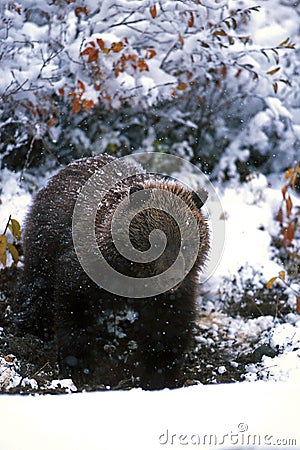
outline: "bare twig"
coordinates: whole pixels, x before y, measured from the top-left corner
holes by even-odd
[[[45,364],[32,375],[32,378],[35,378],[41,371],[45,369],[45,367],[49,366],[51,368],[50,362],[48,360]]]
[[[11,220],[11,215],[9,215],[9,217],[3,233],[5,235],[9,226],[9,224]]]

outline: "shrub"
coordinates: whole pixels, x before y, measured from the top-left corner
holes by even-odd
[[[273,148],[287,138],[291,140],[292,127],[288,111],[284,108],[280,95],[285,96],[290,82],[280,61],[280,53],[289,51],[295,47],[289,38],[274,47],[259,48],[253,44],[249,30],[249,22],[252,14],[259,14],[259,6],[230,9],[228,1],[198,0],[156,2],[151,0],[114,2],[107,0],[96,5],[90,0],[56,0],[52,2],[42,0],[37,4],[31,0],[20,3],[9,0],[1,4],[1,47],[0,90],[3,102],[0,108],[2,165],[17,169],[44,161],[47,156],[55,157],[63,163],[80,156],[105,151],[123,155],[139,149],[172,152],[201,164],[204,171],[211,171],[224,153],[221,163],[223,176],[231,176],[230,163],[245,162],[258,153],[264,162],[268,161]],[[249,116],[253,117],[243,131],[239,131],[241,123]],[[262,142],[253,136],[253,130],[264,137]],[[280,117],[275,118],[269,114],[275,108]],[[270,140],[273,144],[264,146],[264,140]],[[280,127],[282,116],[285,123]]]

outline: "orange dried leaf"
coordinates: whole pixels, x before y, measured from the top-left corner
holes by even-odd
[[[295,234],[294,225],[293,227],[293,222],[290,222],[287,228],[287,240],[288,238],[289,242],[292,242],[294,238]]]
[[[183,47],[184,43],[184,40],[181,34],[179,32],[178,38],[179,36],[179,41]]]
[[[11,232],[16,239],[20,239],[21,235],[20,225],[18,221],[14,219],[11,218],[8,226]]]
[[[147,54],[147,59],[151,59],[156,55],[156,51],[152,49],[148,49]]]
[[[288,219],[291,215],[291,212],[293,205],[290,195],[289,195],[287,199],[285,200],[286,206],[286,213]]]
[[[91,47],[89,47],[85,48],[81,53],[81,56],[88,55]]]
[[[134,54],[129,54],[127,57],[128,60],[133,60],[134,62],[137,58],[138,57]],[[126,60],[125,54],[124,57]]]
[[[6,360],[5,361],[10,363],[14,361],[15,360],[15,356],[13,355],[5,355],[2,357]]]
[[[96,40],[98,45],[103,52],[105,48],[105,46],[104,41],[100,38],[96,38],[98,39]]]
[[[79,17],[81,13],[82,14],[83,14],[87,16],[88,15],[88,11],[86,7],[79,6],[75,8],[75,13],[76,17]]]
[[[273,277],[267,282],[266,287],[268,289],[270,289],[274,283],[277,279],[279,277],[275,276],[277,277]]]
[[[156,18],[157,14],[156,4],[152,5],[154,6],[150,6],[150,13],[153,19]]]
[[[88,60],[89,64],[91,62],[96,62],[98,59],[99,52],[98,49],[92,48],[91,49],[88,56]]]
[[[277,94],[278,90],[278,83],[276,82],[274,83],[273,84],[273,89],[275,94]]]
[[[111,96],[107,94],[105,94],[104,96],[103,94],[103,98],[108,101],[111,101]]]
[[[116,42],[112,43],[111,48],[112,51],[116,53],[120,52],[124,47],[124,44],[121,40],[120,42]]]
[[[296,313],[299,314],[300,314],[300,296],[296,296]]]
[[[289,183],[290,186],[294,189],[296,189],[296,184],[298,181],[298,175],[297,170],[296,168],[290,178]]]
[[[281,280],[285,281],[285,271],[283,270],[279,272],[279,276]]]
[[[1,236],[0,234],[0,262],[5,268],[6,264],[6,257],[7,239],[6,237],[3,233]]]
[[[95,107],[95,103],[91,100],[84,99],[82,103],[83,110],[84,109],[87,113],[91,108]]]
[[[19,255],[18,251],[14,245],[10,243],[7,243],[7,247],[12,256],[14,263],[17,264],[19,260]]]
[[[63,97],[65,93],[64,88],[59,88],[58,93],[59,91],[59,95]]]
[[[266,73],[268,75],[272,75],[276,73],[280,70],[280,66],[278,67],[277,67],[271,70]]]
[[[82,56],[87,55],[88,57],[88,61],[89,63],[95,61],[97,61],[99,52],[98,49],[97,49],[93,47],[88,47],[83,51],[81,53]]]
[[[78,80],[77,83],[78,89],[83,92],[85,91],[85,87],[84,83],[80,80]]]
[[[216,30],[213,34],[216,36],[227,36],[227,34],[225,30],[221,29],[220,30]]]
[[[294,170],[295,169],[292,168],[288,169],[285,173],[284,178],[287,179],[291,178],[294,173]]]
[[[285,47],[287,43],[288,43],[290,38],[289,37],[286,39],[277,46],[281,47]]]
[[[283,199],[285,200],[286,193],[288,188],[288,185],[284,185],[286,186],[283,186],[282,190],[280,191],[282,191]]]
[[[78,113],[81,109],[81,101],[79,97],[75,97],[73,101],[72,108],[72,114],[74,115]]]
[[[225,65],[222,65],[221,72],[221,73],[224,79],[226,77],[227,73],[227,69]]]
[[[205,42],[203,41],[202,40],[200,45],[205,48],[209,48],[209,45]]]
[[[140,72],[145,71],[149,71],[149,68],[144,59],[141,58],[139,59],[137,64],[140,71]]]
[[[116,79],[119,75],[119,74],[123,72],[123,69],[119,68],[116,68],[114,71],[114,72]]]
[[[181,91],[187,89],[188,85],[185,83],[179,83],[176,88]]]
[[[194,25],[194,16],[192,11],[189,12],[190,18],[189,16],[188,26],[191,27]]]

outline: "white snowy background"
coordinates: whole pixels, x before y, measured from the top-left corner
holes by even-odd
[[[286,323],[280,323],[270,316],[244,320],[222,316],[222,305],[215,301],[226,280],[234,275],[243,267],[242,277],[250,278],[253,270],[261,272],[266,282],[285,268],[274,259],[271,238],[280,230],[275,218],[282,198],[281,189],[285,181],[281,168],[293,163],[300,157],[299,148],[291,146],[290,151],[282,143],[276,148],[273,169],[268,175],[258,174],[242,184],[235,175],[234,161],[238,158],[245,161],[247,154],[243,147],[259,144],[263,149],[268,137],[262,131],[263,126],[276,128],[279,134],[283,132],[284,121],[293,122],[293,132],[299,140],[300,132],[299,99],[285,96],[285,86],[279,86],[279,96],[262,81],[259,92],[265,92],[263,109],[249,116],[247,126],[232,138],[222,158],[219,170],[228,169],[232,179],[224,183],[216,181],[215,186],[223,206],[226,229],[226,241],[222,259],[215,272],[204,286],[212,302],[204,306],[228,326],[228,336],[242,335],[245,341],[266,334],[271,345],[280,349],[279,355],[272,358],[264,356],[260,365],[252,364],[248,366],[244,382],[227,385],[198,385],[171,391],[145,392],[140,389],[110,392],[80,393],[52,396],[36,396],[0,395],[0,417],[1,421],[0,450],[34,450],[38,449],[79,450],[186,448],[300,448],[299,408],[300,398],[300,317],[296,313],[288,315]],[[253,48],[274,46],[288,38],[299,43],[299,6],[297,2],[268,0],[248,3],[262,6],[247,25],[253,40]],[[120,98],[114,94],[120,90],[129,96],[132,88],[140,86],[140,98],[151,105],[161,96],[169,96],[174,77],[171,70],[162,72],[156,58],[146,60],[150,70],[138,73],[124,73],[106,84],[114,108],[119,106]],[[53,81],[55,90],[64,87],[68,81],[61,67],[55,66],[55,59],[46,64],[41,78],[40,51],[30,47],[16,52],[23,58],[23,70],[17,64],[17,58],[0,64],[0,87],[3,93],[10,84],[12,90],[31,79],[37,83],[58,71],[62,73],[62,77]],[[4,228],[10,214],[22,224],[27,209],[32,197],[27,187],[19,183],[20,174],[3,168],[1,177],[0,230]],[[94,87],[89,86],[84,73],[77,70],[76,61],[82,40],[73,38],[75,33],[75,18],[70,15],[65,39],[70,42],[68,63],[86,87],[84,94],[87,100],[97,101]],[[124,39],[125,27],[115,28],[115,34],[103,33],[107,27],[106,17],[110,9],[126,3],[105,0],[97,14],[98,30],[89,33],[95,39],[100,36],[107,44]],[[183,50],[174,53],[170,66],[194,51],[196,39],[206,40],[204,30],[184,42]],[[31,22],[24,24],[20,20],[19,29],[25,35],[42,39],[46,29]],[[201,0],[201,4],[213,14],[228,1]],[[294,75],[295,60],[287,53],[283,60],[285,75]],[[263,63],[250,52],[242,62],[252,63],[261,76]],[[102,137],[100,150],[105,148],[106,141],[120,143],[120,134],[111,133],[107,138]],[[53,141],[57,141],[64,132],[60,127],[53,125],[51,129]],[[138,10],[150,5],[149,1],[131,2],[129,8]],[[43,185],[51,174],[51,170],[35,180],[35,188]],[[154,150],[150,132],[142,150]],[[205,435],[217,435],[217,441],[212,445],[203,439]],[[238,45],[227,50],[229,60],[240,50]],[[90,0],[81,3],[89,9],[96,8],[98,2]],[[296,307],[294,293],[287,289],[290,304]],[[20,102],[28,95],[32,97],[32,92],[19,90]],[[182,157],[191,150],[183,143],[179,150]],[[35,125],[35,138],[42,136],[45,130]],[[232,0],[229,7],[245,7],[245,3]],[[299,195],[292,194],[293,206],[300,205]],[[18,374],[11,372],[12,383],[19,383]],[[22,7],[32,7],[32,1],[22,1]],[[103,70],[109,72],[113,61],[109,60]],[[78,131],[76,139],[84,141],[85,137]],[[287,141],[292,138],[290,134],[282,134]],[[185,11],[185,3],[176,2]],[[53,22],[53,30],[61,25]],[[295,77],[294,82],[298,86],[299,78]],[[252,280],[259,285],[262,279]],[[15,14],[12,9],[6,16]],[[299,290],[299,283],[293,286]],[[166,46],[169,38],[166,34]]]

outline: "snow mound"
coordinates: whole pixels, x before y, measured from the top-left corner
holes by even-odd
[[[219,449],[252,449],[275,448],[300,449],[300,430],[298,424],[298,411],[300,396],[299,383],[291,383],[257,382],[210,386],[200,385],[182,389],[149,392],[136,389],[129,391],[119,391],[53,396],[23,397],[3,395],[0,399],[2,432],[0,436],[0,448],[7,450],[81,450],[114,450],[118,449],[139,450],[180,449],[184,448]]]

